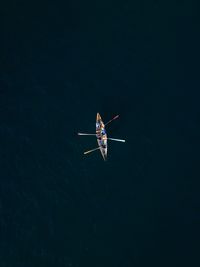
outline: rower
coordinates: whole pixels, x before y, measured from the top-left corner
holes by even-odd
[[[101,133],[102,135],[106,135],[106,132],[104,128],[101,130]]]
[[[103,146],[104,144],[104,142],[101,138],[100,140],[100,145]]]
[[[96,128],[100,128],[100,126],[99,122],[96,122]]]

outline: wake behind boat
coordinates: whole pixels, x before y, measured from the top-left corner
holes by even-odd
[[[105,161],[107,158],[107,151],[108,149],[107,140],[111,140],[120,142],[124,142],[126,141],[122,139],[108,138],[107,135],[105,127],[107,125],[116,119],[119,118],[119,115],[116,116],[109,121],[105,124],[104,124],[102,119],[99,113],[97,113],[96,120],[96,134],[82,133],[78,133],[78,135],[83,135],[88,136],[93,135],[91,136],[96,136],[98,145],[98,147],[94,149],[84,152],[84,154],[88,154],[94,151],[99,150],[100,150],[102,156]]]

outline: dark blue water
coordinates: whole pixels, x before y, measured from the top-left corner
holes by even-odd
[[[88,266],[96,267],[171,266],[199,266],[199,225],[200,221],[199,174],[199,67],[199,29],[197,7],[188,1],[159,3],[158,1],[131,1],[124,3],[94,1],[90,3],[69,1],[40,3],[18,1],[1,4],[0,10],[1,17],[0,70],[0,267],[59,266],[77,267]],[[96,112],[100,112],[105,123],[115,115],[120,113],[120,119],[112,123],[107,129],[108,135],[115,138],[126,138],[126,144],[109,142],[107,163],[103,161],[99,152],[84,156],[83,151],[97,147],[96,139],[92,137],[78,137],[76,133],[80,131],[94,132]]]

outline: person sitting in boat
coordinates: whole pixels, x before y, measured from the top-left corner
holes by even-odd
[[[102,138],[98,141],[100,141],[100,145],[101,147],[106,148],[106,139]]]
[[[102,135],[106,135],[106,132],[104,128],[101,130],[101,133]]]
[[[96,122],[96,128],[100,128],[100,123],[98,122]]]
[[[106,143],[103,139],[102,147],[105,149],[106,147]]]
[[[104,140],[102,139],[100,139],[100,145],[103,146],[104,146]]]

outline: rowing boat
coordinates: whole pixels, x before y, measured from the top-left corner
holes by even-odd
[[[107,147],[108,149],[107,140],[109,140],[121,142],[125,142],[125,140],[121,139],[112,138],[108,138],[107,135],[105,127],[107,125],[120,116],[118,115],[114,117],[109,121],[105,124],[104,124],[102,119],[99,113],[97,113],[96,120],[96,132],[95,134],[85,133],[78,133],[78,135],[92,136],[96,136],[98,145],[98,147],[88,151],[84,152],[84,154],[88,154],[94,151],[99,150],[100,150],[102,156],[105,162],[107,158]]]
[[[101,152],[103,159],[106,160],[107,156],[107,136],[104,123],[103,122],[99,113],[97,113],[96,120],[96,132],[97,142]]]

